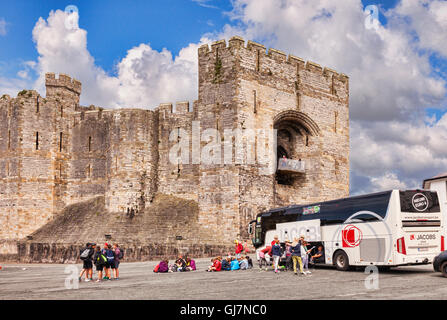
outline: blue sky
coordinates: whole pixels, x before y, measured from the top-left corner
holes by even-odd
[[[79,26],[88,31],[88,49],[95,58],[96,64],[109,72],[114,72],[113,66],[126,55],[127,50],[141,43],[150,43],[152,48],[160,51],[163,48],[168,48],[173,54],[177,54],[179,50],[192,42],[197,42],[203,34],[220,30],[226,24],[231,22],[227,13],[232,9],[231,1],[220,0],[212,1],[166,0],[162,1],[146,0],[105,0],[83,1],[47,0],[43,1],[33,0],[16,0],[11,6],[11,1],[0,0],[0,17],[6,20],[7,35],[0,37],[0,76],[12,77],[20,70],[22,61],[36,60],[38,55],[32,37],[32,31],[39,17],[46,18],[51,10],[63,10],[69,5],[76,5],[79,10]],[[383,1],[363,0],[363,5],[378,4],[384,8],[390,8],[396,4],[398,0],[387,0]],[[380,21],[386,23],[385,16],[379,15]]]
[[[67,73],[83,82],[82,104],[87,105],[91,103],[105,107],[135,107],[152,108],[162,102],[193,100],[197,98],[197,49],[201,44],[237,35],[327,66],[350,75],[351,157],[351,192],[356,193],[374,191],[395,187],[406,188],[418,187],[423,179],[447,170],[447,23],[447,1],[437,0],[414,1],[410,0],[342,0],[176,0],[86,0],[82,1],[48,0],[24,0],[12,1],[0,0],[0,94],[7,93],[14,95],[23,88],[36,89],[44,95],[43,74],[48,71]],[[69,5],[75,5],[79,11],[79,28],[74,31],[67,31],[63,24],[66,16],[62,11]],[[380,28],[366,31],[364,9],[367,5],[378,5]]]
[[[20,63],[29,60],[36,60],[37,54],[32,38],[32,31],[39,17],[47,18],[50,11],[59,9],[64,10],[67,5],[76,5],[79,10],[79,26],[88,31],[88,49],[95,58],[97,64],[112,73],[114,64],[125,56],[127,50],[141,43],[150,43],[152,48],[159,50],[165,47],[175,54],[182,48],[193,42],[197,42],[203,34],[222,28],[229,20],[225,12],[231,10],[231,3],[227,1],[215,1],[205,6],[193,1],[184,1],[166,0],[162,1],[144,0],[110,0],[76,1],[50,0],[41,1],[35,0],[17,0],[11,6],[11,1],[0,0],[0,16],[6,20],[7,35],[0,37],[0,60],[2,64],[0,71],[0,76],[14,76],[20,68]]]

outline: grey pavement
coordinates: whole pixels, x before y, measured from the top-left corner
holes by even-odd
[[[81,264],[72,265],[64,264],[1,264],[0,277],[0,299],[202,299],[252,299],[256,300],[275,299],[285,300],[290,299],[442,299],[447,299],[447,279],[434,272],[431,265],[404,267],[400,267],[379,273],[378,290],[365,288],[365,279],[369,276],[362,271],[341,272],[329,267],[311,268],[312,274],[307,276],[295,275],[291,272],[281,272],[277,275],[272,271],[261,271],[256,267],[250,270],[218,272],[210,273],[205,271],[210,263],[209,259],[197,259],[198,271],[179,273],[156,274],[152,271],[157,262],[141,262],[127,263],[123,261],[120,267],[120,280],[99,282],[79,282],[79,289],[66,289],[65,280],[69,274],[65,273],[66,267],[81,269]]]

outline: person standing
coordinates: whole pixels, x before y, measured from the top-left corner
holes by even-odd
[[[303,274],[304,274],[303,269],[301,257],[301,245],[297,238],[294,238],[294,241],[292,242],[291,249],[292,259],[293,265],[293,269],[296,276],[297,274],[296,264],[299,263],[300,273]]]
[[[275,273],[278,273],[279,260],[282,254],[281,253],[281,247],[279,239],[276,239],[275,242],[272,247],[272,254],[274,267]]]
[[[304,239],[304,237],[302,237],[300,243],[301,241],[301,247],[300,249],[301,253],[301,257],[303,266],[304,274],[311,274],[311,273],[308,268],[308,255],[309,251],[307,248],[307,243]]]
[[[83,280],[82,279],[82,277],[85,273],[85,281],[87,282],[91,281],[92,273],[92,259],[94,252],[92,248],[92,244],[91,243],[87,243],[85,248],[81,249],[80,252],[80,258],[83,262],[83,268],[79,276],[79,281]]]
[[[113,267],[114,276],[115,280],[119,280],[119,267],[120,261],[123,257],[123,252],[122,250],[116,242],[113,247],[114,255],[114,269]]]
[[[234,240],[235,246],[235,250],[236,258],[239,259],[244,248],[242,244],[238,240]]]
[[[103,269],[107,262],[107,259],[103,254],[100,246],[97,246],[96,249],[93,260],[96,267],[96,269],[98,273],[98,277],[97,282],[101,282],[102,281]]]

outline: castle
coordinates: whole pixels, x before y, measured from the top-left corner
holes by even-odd
[[[196,230],[184,230],[183,238],[186,247],[189,239],[209,245],[230,245],[234,238],[247,239],[247,224],[262,210],[274,207],[315,202],[344,197],[349,194],[349,81],[346,75],[274,49],[267,50],[263,45],[234,36],[227,42],[223,40],[198,48],[198,99],[190,106],[188,102],[164,103],[152,110],[134,109],[105,109],[94,106],[80,106],[81,83],[63,74],[46,73],[46,98],[35,91],[22,90],[14,99],[5,94],[0,99],[0,256],[17,254],[17,240],[33,241],[30,235],[53,220],[66,208],[99,197],[103,198],[105,210],[122,218],[124,227],[131,217],[151,213],[144,209],[151,205],[157,195],[167,195],[186,200],[197,205]],[[201,131],[212,128],[224,136],[225,129],[277,129],[277,142],[266,147],[273,156],[284,158],[291,163],[291,169],[261,174],[258,163],[203,163],[192,159],[187,163],[172,163],[169,153],[178,140],[170,138],[173,132],[192,132],[196,123]],[[169,225],[169,216],[159,218]],[[300,169],[293,165],[293,161],[300,161]],[[200,141],[199,146],[205,146],[207,141]]]

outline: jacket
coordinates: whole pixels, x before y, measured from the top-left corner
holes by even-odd
[[[161,261],[159,264],[158,272],[168,272],[168,265],[165,261]]]
[[[272,246],[272,255],[275,256],[281,256],[281,250],[282,252],[281,248],[282,249],[280,245],[278,244],[274,244],[276,245]]]
[[[237,260],[233,260],[231,263],[231,270],[239,270],[240,268],[239,262]]]
[[[301,245],[299,242],[296,246],[292,246],[291,249],[292,256],[297,256],[301,257]]]

